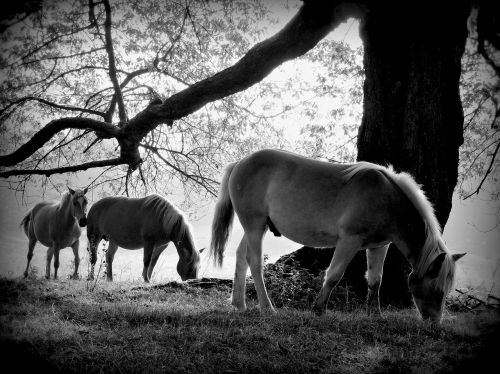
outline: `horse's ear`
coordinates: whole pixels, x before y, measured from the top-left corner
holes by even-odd
[[[461,253],[459,254],[453,254],[452,257],[453,261],[455,262],[459,260],[461,258],[467,254],[465,253]]]
[[[68,188],[68,189],[71,195],[74,195],[75,191],[69,187]]]
[[[436,257],[429,267],[427,274],[431,279],[436,278],[439,274],[442,264],[444,261],[447,255],[444,251]]]
[[[85,195],[88,191],[89,187],[87,187],[83,190],[83,194]]]

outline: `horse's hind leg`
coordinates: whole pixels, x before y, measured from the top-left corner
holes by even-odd
[[[236,251],[236,261],[235,272],[232,291],[232,305],[239,311],[245,311],[246,309],[245,295],[246,287],[246,275],[248,268],[248,263],[246,258],[247,254],[247,242],[246,235],[244,235]]]
[[[74,255],[74,264],[75,266],[74,273],[71,278],[72,279],[79,279],[78,272],[80,260],[79,255],[79,240],[76,240],[72,245],[71,247],[73,251]]]
[[[33,256],[33,254],[34,248],[37,242],[37,239],[35,238],[30,237],[29,240],[28,250],[27,259],[27,264],[26,269],[24,273],[24,277],[27,278],[28,276],[28,272],[31,260]]]
[[[143,271],[143,278],[146,283],[149,283],[149,279],[147,271],[151,261],[152,253],[154,249],[154,243],[148,242],[146,242],[144,247],[143,266],[144,264]]]
[[[147,279],[150,280],[152,275],[152,273],[160,255],[164,251],[168,244],[169,243],[162,245],[155,248],[154,248],[147,271]]]
[[[318,315],[324,314],[326,312],[327,304],[330,294],[333,289],[341,279],[348,265],[361,246],[361,239],[357,236],[347,236],[338,240],[333,257],[325,275],[325,280],[313,307],[312,311]]]
[[[368,284],[367,305],[367,314],[369,315],[372,313],[377,315],[381,315],[379,296],[379,291],[382,280],[383,266],[389,245],[375,248],[370,248],[366,250],[367,264],[367,273],[366,275]]]
[[[46,263],[46,276],[45,274],[46,279],[50,279],[50,269],[51,263],[54,253],[54,248],[52,245],[50,248],[49,246],[47,250]]]
[[[87,280],[93,280],[94,278],[95,265],[97,260],[97,248],[101,238],[100,236],[93,234],[89,234],[89,230],[88,232],[88,245],[87,250],[89,255],[90,263],[90,269],[87,278]]]
[[[54,248],[54,279],[56,279],[58,278],[58,274],[59,263],[59,256],[60,248]]]
[[[106,253],[106,264],[107,272],[106,270],[107,281],[113,281],[112,269],[112,265],[114,258],[116,252],[118,248],[118,245],[114,242],[110,240],[109,239],[109,244]]]
[[[259,229],[248,232],[245,229],[247,240],[247,256],[246,256],[254,282],[258,298],[261,311],[269,311],[274,313],[276,312],[268,296],[266,288],[264,283],[263,272],[262,242],[264,230],[257,230]]]

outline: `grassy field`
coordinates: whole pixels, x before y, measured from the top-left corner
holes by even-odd
[[[447,312],[440,328],[424,323],[418,319],[414,310],[386,310],[382,318],[368,318],[361,309],[349,312],[329,311],[325,316],[317,317],[307,311],[281,308],[277,315],[261,315],[255,306],[255,301],[249,303],[249,312],[241,313],[232,311],[229,300],[230,289],[223,286],[207,289],[182,285],[165,287],[138,283],[100,283],[90,292],[86,281],[32,279],[20,280],[0,278],[0,347],[2,366],[16,368],[15,372],[24,372],[33,366],[32,372],[127,373],[268,373],[272,372],[295,373],[322,372],[357,373],[448,373],[477,371],[490,365],[498,366],[500,319],[498,312],[484,309],[473,312]]]

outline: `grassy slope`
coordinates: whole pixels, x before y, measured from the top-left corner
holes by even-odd
[[[160,288],[124,283],[100,283],[93,292],[86,291],[86,281],[48,281],[40,279],[18,280],[0,279],[0,348],[3,366],[14,362],[20,372],[34,364],[36,371],[46,369],[79,372],[166,372],[185,373],[206,372],[210,373],[279,372],[293,373],[316,372],[374,373],[399,372],[403,373],[468,372],[495,362],[497,358],[500,316],[492,312],[447,314],[440,329],[418,321],[414,311],[386,311],[383,318],[367,318],[363,312],[329,312],[326,316],[317,317],[308,312],[280,308],[277,316],[260,315],[251,302],[250,311],[242,314],[230,310],[230,289]]]

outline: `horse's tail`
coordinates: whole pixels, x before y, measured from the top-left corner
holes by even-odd
[[[218,198],[212,223],[212,236],[210,250],[210,256],[214,256],[214,262],[221,266],[223,262],[223,255],[229,236],[230,229],[231,229],[234,216],[234,209],[229,194],[228,184],[230,176],[237,162],[227,165],[221,184]]]
[[[26,235],[27,236],[29,236],[29,225],[31,221],[32,209],[28,211],[21,221],[20,226],[20,228],[22,228]]]

